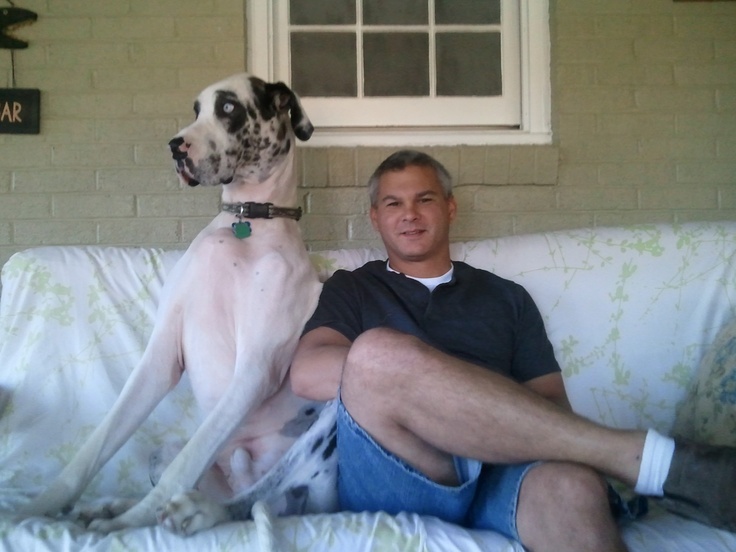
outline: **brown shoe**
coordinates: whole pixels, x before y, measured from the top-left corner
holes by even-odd
[[[714,527],[736,532],[736,448],[696,444],[677,439],[669,474],[664,484],[664,496],[661,502],[662,506],[669,511]]]

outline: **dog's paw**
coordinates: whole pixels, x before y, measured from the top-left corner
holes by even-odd
[[[176,534],[187,536],[213,527],[217,525],[232,520],[225,506],[213,502],[199,491],[190,491],[175,496],[164,506],[158,510],[157,515],[158,523],[166,529]]]
[[[78,505],[72,510],[69,516],[72,520],[85,526],[92,528],[96,520],[110,520],[115,518],[127,511],[137,503],[136,499],[113,498],[111,499],[103,499],[90,503]]]

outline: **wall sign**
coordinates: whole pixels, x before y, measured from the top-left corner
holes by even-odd
[[[31,89],[8,88],[0,90],[0,134],[40,134],[40,89]]]

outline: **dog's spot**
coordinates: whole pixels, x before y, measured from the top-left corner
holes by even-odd
[[[330,458],[335,450],[336,446],[336,435],[333,435],[328,445],[325,449],[322,454],[323,459],[326,460]]]
[[[323,442],[323,438],[321,436],[320,438],[316,440],[310,452],[312,454],[316,452],[319,449]]]
[[[287,422],[282,428],[279,433],[282,435],[289,437],[297,437],[306,431],[313,424],[317,417],[317,412],[315,408],[311,407],[306,407],[299,412],[297,416]]]

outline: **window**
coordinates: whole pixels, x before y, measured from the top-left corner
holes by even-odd
[[[284,80],[300,93],[305,109],[317,128],[310,145],[376,145],[497,144],[550,143],[550,117],[548,0],[333,0],[248,0],[248,67],[251,72],[268,80]]]

